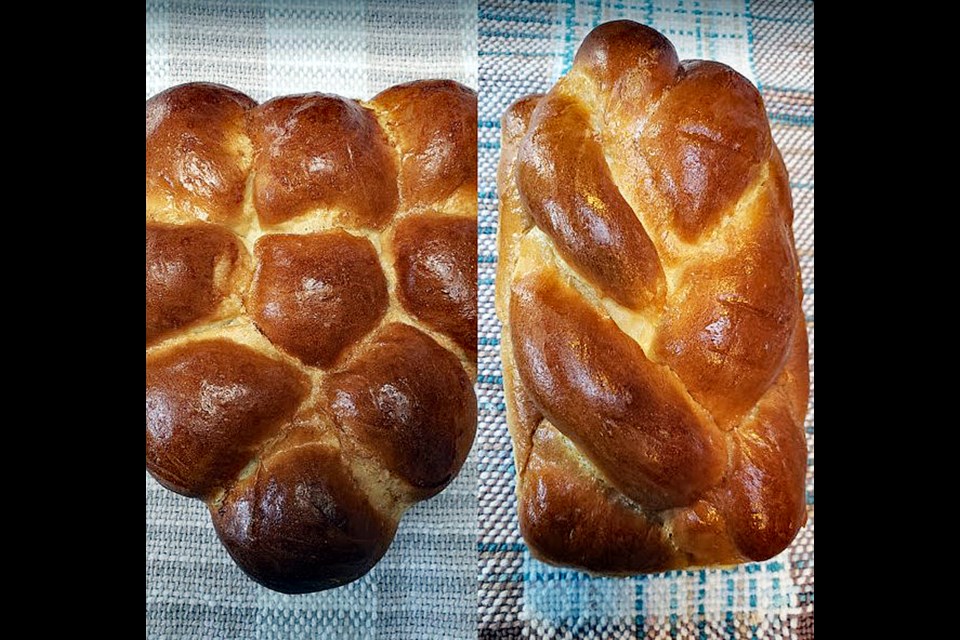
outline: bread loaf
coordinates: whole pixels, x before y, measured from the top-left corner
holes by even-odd
[[[261,104],[225,86],[199,83],[177,86],[146,101],[146,458],[148,471],[168,489],[206,502],[218,535],[239,566],[264,586],[293,594],[337,587],[364,575],[385,553],[406,508],[441,491],[460,470],[475,434],[477,216],[476,93],[452,81],[419,81],[387,89],[367,103],[321,94],[280,97]]]
[[[498,180],[500,211],[496,308],[503,323],[502,350],[508,421],[515,453],[520,528],[531,551],[542,560],[605,574],[631,574],[767,559],[786,547],[806,520],[804,423],[808,391],[807,342],[788,179],[757,89],[730,67],[711,61],[679,61],[673,45],[655,30],[626,20],[597,26],[578,49],[572,69],[545,94],[519,99],[504,115]]]

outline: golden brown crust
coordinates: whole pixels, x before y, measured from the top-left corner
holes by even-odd
[[[652,29],[625,20],[601,25],[585,38],[571,70],[547,94],[518,100],[505,114],[498,182],[500,209],[497,311],[505,327],[502,349],[508,420],[517,461],[520,526],[532,552],[546,561],[603,573],[624,574],[766,559],[784,549],[805,521],[804,481],[806,456],[803,428],[808,380],[805,331],[788,180],[756,88],[731,69],[715,62],[679,61],[670,42]]]
[[[248,309],[258,328],[277,346],[310,366],[329,367],[348,348],[373,328],[384,314],[389,302],[386,282],[376,251],[370,241],[341,231],[320,234],[265,236],[256,243],[255,254],[257,268],[248,302]]]
[[[205,500],[222,541],[238,564],[256,580],[273,589],[297,594],[335,587],[362,576],[385,554],[404,510],[443,489],[461,469],[475,434],[476,400],[471,381],[476,374],[476,93],[449,81],[423,81],[386,91],[369,104],[321,94],[277,98],[260,106],[229,88],[200,84],[177,86],[147,102],[147,469],[167,488]],[[210,179],[179,184],[177,177]]]
[[[614,489],[582,468],[564,443],[559,432],[545,425],[534,436],[532,454],[518,490],[519,521],[521,532],[535,554],[544,559],[595,572],[625,574],[659,571],[675,566],[674,552],[658,522],[649,520]]]
[[[663,275],[654,247],[641,224],[614,184],[599,144],[589,130],[589,116],[578,102],[565,96],[557,95],[543,101],[533,115],[527,135],[518,151],[516,175],[520,201],[535,223],[552,238],[559,253],[585,278],[619,303],[629,307],[657,305],[662,302],[664,288]],[[563,162],[561,158],[575,158],[576,162]]]
[[[641,143],[647,152],[656,187],[671,207],[671,222],[681,240],[692,241],[712,226],[729,206],[739,199],[748,185],[755,181],[764,163],[769,160],[772,143],[766,116],[759,93],[749,82],[732,69],[715,61],[684,61],[677,72],[678,79],[662,99],[643,129]]]
[[[445,80],[414,82],[391,87],[374,97],[370,104],[381,113],[381,119],[392,134],[401,156],[401,197],[405,207],[412,208],[443,201],[460,188],[472,189],[475,199],[477,179],[476,153],[477,143],[477,94],[456,82]]]
[[[218,226],[201,224],[173,225],[148,223],[146,229],[146,342],[148,346],[168,333],[188,326],[199,320],[210,318],[223,300],[237,289],[238,269],[245,261],[246,253],[238,238],[229,231]]]
[[[543,95],[531,95],[516,101],[503,116],[501,129],[503,141],[497,176],[499,206],[498,235],[498,263],[512,265],[517,262],[519,248],[519,238],[533,226],[533,221],[520,202],[520,195],[516,183],[512,178],[516,165],[516,154],[534,111]],[[510,298],[508,278],[497,277],[495,293],[497,313],[500,318],[506,317],[505,302]]]
[[[188,496],[205,498],[236,477],[263,443],[290,420],[308,391],[308,381],[299,371],[236,343],[220,339],[189,343],[150,355],[147,360],[146,377],[146,444],[148,469],[167,487]]]
[[[375,457],[381,465],[412,486],[422,499],[435,495],[450,482],[465,460],[474,436],[476,421],[476,400],[470,379],[455,356],[422,332],[406,324],[390,324],[383,328],[372,340],[361,355],[331,377],[326,386],[327,400],[335,423],[343,436],[341,440],[348,450]]]
[[[428,325],[449,336],[467,353],[475,359],[477,351],[477,236],[476,221],[470,218],[430,215],[405,218],[397,224],[393,241],[398,296],[404,308]]]
[[[374,115],[354,101],[323,93],[275,98],[251,111],[250,125],[256,156],[254,171],[254,204],[262,225],[274,225],[317,209],[334,209],[347,222],[357,227],[380,228],[395,214],[398,201],[397,172],[396,160]]]
[[[397,523],[385,517],[369,501],[345,467],[337,450],[307,437],[300,443],[295,432],[271,454],[260,461],[255,472],[236,483],[219,506],[211,505],[210,510],[218,535],[236,562],[261,584],[286,593],[306,593],[340,586],[365,574],[384,554],[394,534]]]
[[[753,407],[783,369],[800,311],[798,269],[792,236],[774,212],[785,204],[770,197],[771,191],[765,191],[756,200],[754,210],[757,214],[747,227],[728,244],[727,255],[692,265],[677,279],[675,293],[664,309],[653,348],[658,358],[679,374],[687,383],[690,393],[713,413],[717,420],[726,425],[732,424]]]
[[[633,98],[637,108],[643,108],[645,102],[657,99],[665,87],[674,82],[679,61],[672,43],[661,34],[651,28],[637,28],[638,24],[627,20],[619,20],[599,25],[588,34],[576,53],[574,63],[576,67],[594,78],[600,85],[600,94],[621,102],[628,102],[627,97]]]
[[[652,510],[686,505],[722,478],[726,457],[724,438],[708,416],[688,399],[681,385],[667,369],[648,360],[642,349],[610,320],[601,316],[568,286],[544,274],[533,274],[513,283],[510,326],[514,363],[526,390],[554,427],[567,436],[603,475],[608,482],[636,502]]]
[[[250,159],[244,154],[246,112],[256,104],[249,97],[230,88],[210,83],[193,83],[172,88],[149,99],[146,104],[146,191],[148,212],[171,209],[185,217],[232,225],[241,216],[247,169]]]

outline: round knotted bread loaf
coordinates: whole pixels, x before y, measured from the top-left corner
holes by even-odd
[[[518,473],[519,523],[532,553],[547,561],[602,573],[627,574],[765,559],[786,548],[806,519],[804,488],[806,453],[803,425],[808,395],[807,341],[798,266],[792,231],[792,205],[786,169],[772,139],[762,100],[756,88],[726,65],[707,61],[679,61],[673,45],[654,29],[621,20],[599,26],[582,43],[571,70],[546,94],[522,98],[503,117],[503,145],[498,177],[500,208],[497,308],[504,327],[501,343],[508,416]]]
[[[441,491],[459,471],[473,442],[477,404],[471,381],[476,376],[477,248],[476,93],[452,81],[420,81],[389,88],[367,103],[321,94],[280,97],[261,104],[225,86],[197,83],[177,86],[146,101],[146,458],[148,471],[168,489],[206,501],[219,537],[237,563],[257,581],[280,592],[310,592],[338,586],[364,575],[386,552],[405,509]]]

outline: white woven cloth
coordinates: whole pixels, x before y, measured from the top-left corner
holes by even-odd
[[[441,495],[409,510],[387,555],[366,577],[346,587],[316,594],[293,596],[278,594],[257,585],[237,568],[217,539],[204,506],[163,489],[147,474],[146,484],[146,631],[150,638],[310,638],[415,639],[476,637],[477,603],[477,464],[472,453],[459,476]],[[449,78],[477,88],[477,2],[418,2],[393,0],[350,2],[146,2],[146,97],[181,82],[205,80],[227,84],[261,101],[277,95],[318,91],[365,99],[394,84],[422,78]]]

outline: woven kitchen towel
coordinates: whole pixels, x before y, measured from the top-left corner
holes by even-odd
[[[479,157],[480,175],[480,333],[479,378],[480,424],[477,449],[480,487],[479,592],[479,634],[481,638],[660,638],[811,638],[814,630],[814,491],[813,383],[814,341],[814,165],[814,38],[813,2],[762,0],[729,2],[597,0],[481,0],[479,17],[480,119]],[[545,91],[570,66],[578,45],[594,25],[625,17],[655,27],[670,38],[683,58],[710,58],[729,64],[759,86],[765,100],[774,136],[789,169],[795,208],[795,230],[805,291],[804,306],[809,330],[811,390],[806,427],[809,452],[809,469],[807,481],[808,523],[791,546],[775,559],[727,570],[680,571],[626,579],[595,578],[579,572],[551,567],[531,558],[519,533],[516,515],[514,465],[506,423],[499,351],[500,326],[493,311],[497,220],[496,173],[500,142],[500,118],[507,106],[523,94]]]
[[[234,564],[218,542],[203,504],[168,492],[146,476],[146,618],[148,638],[413,638],[475,638],[477,613],[477,483],[475,454],[471,454],[458,478],[441,495],[412,509],[404,518],[389,553],[366,577],[341,589],[303,596],[278,595],[250,581]],[[367,99],[390,85],[420,78],[449,78],[477,88],[476,2],[402,2],[397,0],[320,2],[146,2],[146,96],[150,96],[174,84],[195,80],[215,81],[238,88],[258,100],[296,92],[320,91]]]

